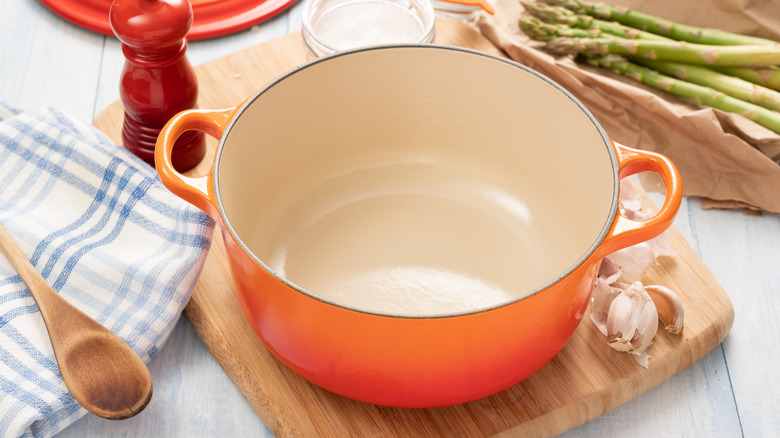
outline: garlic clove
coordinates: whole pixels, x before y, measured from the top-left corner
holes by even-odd
[[[654,303],[640,282],[635,282],[612,300],[607,317],[606,327],[608,345],[618,351],[628,352],[632,354],[639,355],[644,352],[651,343],[657,331],[658,323],[658,314]]]
[[[682,301],[678,295],[667,287],[656,285],[649,285],[644,287],[647,293],[655,304],[659,318],[664,325],[667,332],[674,334],[678,334],[682,331],[684,324],[684,309]]]

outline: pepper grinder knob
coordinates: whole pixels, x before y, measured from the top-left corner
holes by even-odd
[[[194,71],[186,56],[187,43],[186,36],[191,27],[193,15],[191,5],[188,0],[113,0],[109,14],[112,31],[121,42],[125,62],[120,81],[120,96],[125,112],[122,134],[122,140],[125,147],[148,163],[154,166],[154,149],[159,132],[168,120],[177,113],[197,106],[198,86]],[[206,152],[205,139],[200,131],[188,131],[179,137],[173,149],[172,158],[174,167],[181,172],[191,169],[201,161]]]

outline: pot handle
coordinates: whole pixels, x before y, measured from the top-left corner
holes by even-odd
[[[619,177],[622,179],[640,172],[651,171],[660,175],[665,185],[665,200],[658,212],[651,218],[640,221],[630,220],[619,211],[613,224],[602,244],[597,248],[595,254],[598,258],[602,258],[616,251],[651,239],[661,234],[670,227],[680,207],[682,198],[682,184],[680,176],[675,166],[667,157],[654,152],[634,149],[614,143],[619,165]]]
[[[217,217],[216,202],[212,185],[213,163],[205,175],[194,177],[183,175],[173,167],[172,158],[172,153],[176,140],[185,132],[191,130],[201,131],[215,138],[219,139],[238,108],[228,108],[230,109],[212,110],[194,109],[182,111],[171,118],[162,129],[158,137],[155,148],[155,166],[163,184],[173,193],[211,215],[213,217]]]

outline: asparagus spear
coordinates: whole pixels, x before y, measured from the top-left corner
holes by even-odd
[[[775,66],[773,67],[759,68],[755,69],[742,67],[716,66],[712,66],[711,68],[722,73],[734,76],[750,82],[756,84],[764,86],[768,88],[780,91],[780,68]]]
[[[638,58],[631,61],[668,75],[704,86],[707,86],[729,95],[780,112],[780,92],[766,88],[732,76],[714,71],[706,67],[668,61],[660,61]],[[519,28],[532,38],[544,41],[561,36],[577,36],[594,38],[598,37],[598,33],[594,34],[589,33],[599,29],[592,29],[588,30],[572,28],[561,24],[549,24],[530,17],[522,17],[519,22]]]
[[[547,23],[558,23],[585,29],[595,36],[603,36],[607,34],[630,39],[646,39],[662,41],[674,41],[669,38],[623,25],[616,22],[611,22],[597,19],[589,16],[577,14],[571,10],[561,6],[553,6],[538,2],[523,2],[522,4],[529,13]],[[721,66],[722,67],[710,66],[710,68],[725,74],[738,77],[746,81],[772,89],[780,91],[780,68],[772,67],[754,69],[749,67]],[[570,36],[559,33],[558,36]],[[567,0],[556,0],[561,3]]]
[[[611,55],[595,56],[588,58],[588,62],[599,67],[606,67],[620,74],[634,79],[652,87],[684,97],[691,99],[698,103],[702,104],[728,112],[739,114],[775,132],[780,134],[780,113],[738,99],[712,89],[664,75],[651,69],[631,63],[623,57]]]
[[[601,36],[601,31],[598,29],[585,29],[575,28],[560,24],[553,24],[547,23],[532,17],[525,16],[520,18],[519,23],[519,28],[527,35],[533,39],[541,41],[545,41],[557,37],[597,38]]]
[[[780,45],[774,47],[752,46],[708,46],[683,42],[643,40],[632,40],[608,38],[574,38],[561,37],[550,40],[547,44],[547,48],[555,53],[564,54],[573,54],[594,55],[615,54],[636,57],[644,57],[650,59],[676,61],[704,65],[760,67],[780,64]]]
[[[780,111],[780,92],[746,81],[740,78],[717,72],[705,67],[669,61],[660,61],[638,58],[632,58],[632,62],[645,66],[676,78],[712,88],[731,96],[776,111]]]
[[[667,20],[659,17],[622,7],[618,7],[603,3],[592,3],[581,0],[545,0],[549,5],[562,6],[579,13],[584,13],[605,20],[616,21],[625,25],[641,29],[678,40],[701,44],[722,45],[750,45],[773,46],[780,45],[778,42],[767,39],[738,34],[715,29],[709,29],[692,26]]]
[[[539,2],[521,1],[523,8],[531,15],[547,23],[563,24],[583,28],[589,28],[591,22],[595,19],[587,15],[578,14],[568,9],[561,6],[554,6]]]
[[[555,24],[562,24],[583,29],[592,30],[598,29],[601,33],[605,33],[623,38],[634,39],[646,39],[664,41],[672,41],[671,39],[614,22],[597,19],[588,15],[576,14],[572,11],[561,6],[553,6],[539,2],[521,2],[525,10],[530,14],[546,23]]]

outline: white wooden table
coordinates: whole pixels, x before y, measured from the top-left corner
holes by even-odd
[[[731,297],[736,313],[735,324],[723,344],[684,372],[638,398],[570,432],[564,436],[651,437],[761,437],[780,436],[780,323],[780,215],[753,216],[737,211],[703,211],[697,199],[685,199],[675,224],[702,258]],[[117,40],[84,30],[65,21],[34,0],[0,0],[0,100],[27,111],[43,106],[57,107],[89,123],[108,104],[118,99],[119,76],[124,60]],[[219,436],[272,436],[218,365],[184,317],[150,367],[155,384],[155,395],[146,410],[134,418],[114,423],[89,415],[62,432],[61,437],[163,436],[168,437]],[[272,20],[234,35],[189,43],[188,58],[195,65],[300,29],[300,3]]]

